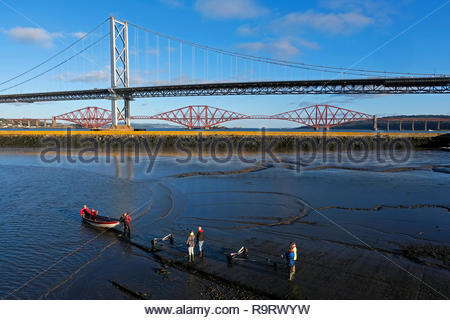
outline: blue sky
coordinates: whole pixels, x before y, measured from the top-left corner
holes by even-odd
[[[0,67],[0,83],[36,65],[73,42],[111,15],[158,32],[212,47],[261,56],[320,65],[406,72],[450,74],[450,1],[394,1],[321,0],[315,1],[212,0],[96,1],[22,1],[0,0],[0,45],[2,49],[2,63]],[[188,105],[205,104],[248,114],[273,114],[315,104],[326,103],[380,116],[396,114],[450,114],[449,96],[445,95],[351,96],[313,96],[294,95],[290,96],[218,97],[201,97],[142,99],[132,102],[132,115],[149,115]],[[171,41],[169,51],[166,39],[159,38],[159,69],[156,68],[155,36],[130,26],[130,45],[131,79],[134,85],[149,85],[165,81],[205,81],[205,63],[200,50],[195,51],[195,60],[191,48],[186,45],[181,49],[176,41]],[[109,86],[108,38],[105,38],[81,55],[42,77],[1,93],[46,91],[101,87]],[[110,107],[109,101],[72,101],[47,103],[1,105],[0,117],[47,117],[91,105]],[[306,71],[276,69],[271,75],[279,79],[348,78],[353,77]],[[209,81],[216,77],[227,80],[228,65],[225,57],[209,54]],[[230,122],[229,126],[246,126],[289,127],[297,124],[284,122],[255,120]],[[235,80],[252,80],[258,77],[257,66],[239,62]],[[66,58],[81,48],[85,48],[109,29],[105,24],[59,59]],[[22,78],[0,86],[0,90],[36,74],[32,72]],[[167,75],[168,51],[171,52],[171,75]],[[43,71],[57,63],[57,59],[43,66]],[[183,49],[182,68],[178,57]],[[192,60],[197,71],[192,74]]]

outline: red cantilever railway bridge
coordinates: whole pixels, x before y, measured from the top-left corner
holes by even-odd
[[[299,123],[316,129],[325,128],[327,129],[341,124],[355,121],[373,119],[373,115],[363,113],[329,105],[314,105],[282,113],[271,115],[246,115],[241,113],[204,105],[196,105],[194,106],[188,106],[150,116],[132,116],[131,119],[140,120],[164,120],[179,124],[190,129],[197,128],[203,128],[208,129],[214,126],[230,121],[248,119],[264,119],[285,120]],[[100,128],[112,122],[111,111],[97,107],[88,107],[70,112],[53,117],[53,121],[59,120],[75,123],[86,128]]]

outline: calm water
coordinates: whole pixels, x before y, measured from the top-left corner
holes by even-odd
[[[449,153],[437,151],[414,152],[408,163],[398,164],[390,162],[378,164],[373,153],[364,164],[354,165],[344,158],[340,163],[332,154],[325,163],[320,158],[297,174],[289,165],[294,156],[283,155],[284,162],[262,171],[243,174],[179,177],[173,176],[185,172],[238,170],[249,166],[234,158],[227,166],[210,161],[205,164],[195,160],[185,164],[176,163],[175,157],[159,157],[151,173],[147,173],[148,161],[134,163],[130,157],[123,163],[115,161],[87,165],[75,163],[43,164],[36,154],[0,153],[0,200],[1,212],[0,296],[9,299],[130,298],[107,281],[121,278],[133,288],[152,291],[153,298],[200,298],[199,293],[210,285],[179,270],[173,270],[165,278],[154,271],[161,266],[143,252],[122,243],[115,233],[103,233],[80,222],[79,209],[84,203],[105,215],[118,217],[125,211],[132,212],[132,240],[148,246],[152,238],[171,233],[175,234],[176,244],[170,248],[171,256],[184,258],[184,239],[188,231],[202,224],[207,232],[206,251],[209,258],[203,267],[223,277],[246,283],[250,279],[259,290],[271,291],[270,285],[278,282],[276,291],[290,290],[293,297],[320,298],[354,297],[357,293],[365,297],[422,297],[435,293],[410,291],[419,285],[377,253],[360,247],[369,246],[392,253],[396,261],[412,272],[419,272],[433,283],[442,283],[438,291],[449,294],[449,270],[435,268],[424,271],[423,266],[394,255],[405,245],[429,243],[448,246],[450,242],[450,222],[448,210],[431,206],[407,208],[419,204],[450,206],[450,174],[431,170],[436,167],[449,165]],[[297,242],[302,262],[296,288],[286,287],[284,271],[270,272],[264,265],[265,261],[280,261],[280,255],[292,239]],[[226,267],[224,255],[241,247],[246,244],[252,255],[252,260],[231,269]],[[333,288],[323,289],[332,280],[336,282]],[[378,205],[387,206],[379,210],[368,210]],[[349,166],[364,170],[348,170]],[[397,288],[389,293],[390,286]]]

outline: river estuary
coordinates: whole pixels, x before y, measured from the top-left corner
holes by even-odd
[[[113,281],[153,299],[241,299],[245,298],[346,299],[441,299],[450,296],[450,196],[449,153],[442,151],[414,151],[406,163],[389,162],[379,163],[372,152],[364,163],[353,163],[346,158],[340,160],[331,153],[325,162],[322,156],[298,169],[295,156],[287,154],[280,155],[280,163],[244,163],[235,157],[224,165],[207,157],[204,164],[197,158],[181,164],[175,155],[158,156],[151,172],[147,172],[148,160],[141,158],[137,164],[132,157],[90,164],[70,163],[63,158],[61,163],[42,163],[38,152],[11,150],[0,153],[0,201],[1,213],[0,296],[7,299],[134,299],[133,295],[115,285]],[[116,232],[102,232],[83,223],[78,212],[83,204],[99,210],[99,214],[116,217],[129,210],[132,217],[132,240],[137,246],[124,240]],[[185,241],[189,231],[200,225],[205,229],[205,258],[188,265]],[[291,241],[296,241],[299,254],[295,281],[289,282],[287,269],[281,256]],[[236,259],[230,266],[225,256],[242,246],[248,247],[249,259]],[[148,252],[142,247],[150,247],[151,240],[170,233],[174,234],[174,243],[159,241],[157,252]]]

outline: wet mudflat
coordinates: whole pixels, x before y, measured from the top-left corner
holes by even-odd
[[[36,155],[5,154],[0,156],[2,227],[0,241],[8,244],[0,256],[0,296],[10,299],[135,299],[139,296],[151,299],[241,299],[245,298],[304,299],[440,299],[450,296],[450,226],[449,213],[450,175],[432,169],[449,167],[448,153],[436,151],[417,151],[407,163],[378,163],[374,154],[365,163],[355,164],[347,160],[339,161],[331,156],[298,166],[294,156],[286,154],[279,163],[264,161],[247,165],[234,158],[225,165],[212,162],[202,163],[196,159],[186,164],[177,163],[174,156],[158,158],[151,173],[146,173],[148,162],[133,163],[133,158],[95,164],[43,164]],[[126,210],[132,212],[132,243],[124,241],[117,232],[103,232],[80,223],[79,208],[85,203],[106,215],[117,217]],[[206,232],[205,257],[188,264],[185,242],[189,229],[195,229],[200,224]],[[281,257],[291,240],[297,243],[299,258],[295,280],[289,283],[287,269]],[[225,256],[242,246],[249,248],[249,259],[236,259],[230,266]],[[149,251],[151,239],[173,233],[176,242],[158,242],[156,252]]]

